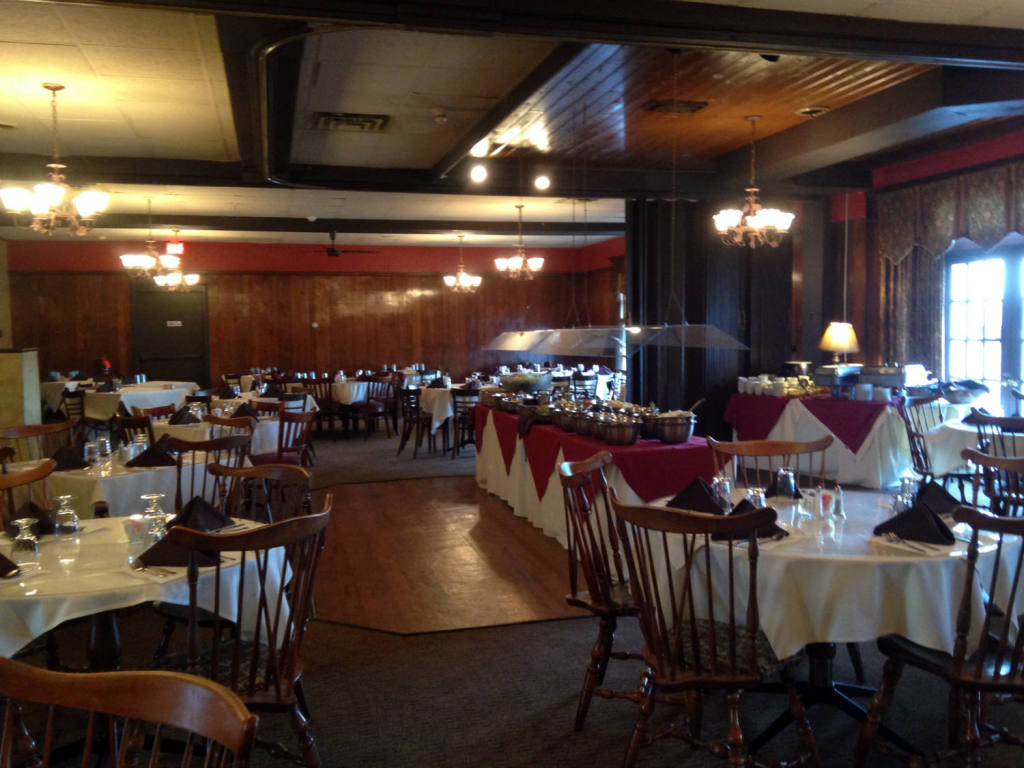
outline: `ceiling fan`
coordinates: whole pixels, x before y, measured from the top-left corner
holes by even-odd
[[[338,257],[343,254],[379,254],[380,250],[350,249],[339,249],[335,247],[336,232],[332,230],[329,234],[330,244],[325,250],[328,257]]]

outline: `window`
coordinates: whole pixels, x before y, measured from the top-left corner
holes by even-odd
[[[1024,356],[1024,329],[1021,322],[1022,276],[1024,249],[997,246],[989,252],[961,247],[963,241],[959,241],[947,254],[946,293],[946,380],[972,379],[985,384],[990,392],[978,400],[976,405],[1001,414],[1006,404],[1013,413],[1013,406],[1003,401],[1001,381],[1005,378],[1022,378],[1021,361]]]

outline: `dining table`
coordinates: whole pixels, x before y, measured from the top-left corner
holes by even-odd
[[[143,409],[171,405],[177,410],[184,405],[186,396],[197,390],[199,386],[193,382],[165,382],[156,381],[143,384],[123,385],[119,390],[112,392],[98,392],[87,388],[84,403],[85,417],[107,422],[119,413],[134,413],[133,408]]]
[[[94,628],[113,632],[100,638],[90,633],[89,657],[92,667],[116,668],[120,647],[97,647],[103,644],[117,644],[116,613],[118,609],[152,601],[186,605],[190,602],[186,567],[157,567],[137,569],[131,565],[146,547],[130,540],[123,520],[108,518],[82,521],[77,534],[49,535],[40,537],[38,561],[22,565],[20,575],[0,581],[0,655],[10,657],[36,638],[68,620],[89,616],[97,622]],[[219,604],[222,615],[231,619],[240,579],[239,557],[232,552],[222,556],[222,586],[219,602],[214,593],[212,567],[200,569],[197,604],[210,612]],[[272,595],[281,587],[282,575],[288,576],[281,550],[273,550],[267,561]],[[241,578],[243,588],[256,595],[255,558],[249,558],[245,568],[248,578]],[[0,551],[10,555],[11,539],[0,532]],[[255,624],[255,611],[242,619],[243,628]],[[241,529],[259,526],[255,521],[234,521]]]
[[[709,480],[714,476],[713,456],[705,438],[693,437],[685,443],[668,444],[655,440],[640,439],[634,445],[616,446],[585,436],[566,432],[550,424],[534,424],[526,429],[519,416],[478,403],[474,410],[476,450],[476,481],[480,487],[506,501],[517,515],[524,518],[566,547],[568,542],[562,490],[557,468],[562,461],[578,461],[605,450],[613,454],[613,464],[605,469],[609,484],[625,503],[645,503],[680,490],[698,477]]]

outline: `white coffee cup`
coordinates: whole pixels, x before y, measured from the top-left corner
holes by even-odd
[[[888,387],[884,387],[874,386],[873,399],[876,401],[886,402],[892,400],[892,389]]]
[[[855,398],[859,401],[870,401],[873,397],[873,385],[868,383],[859,383],[855,385]]]

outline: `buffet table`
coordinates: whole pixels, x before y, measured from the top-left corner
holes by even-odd
[[[874,488],[885,488],[894,484],[912,468],[904,423],[891,402],[835,400],[828,398],[804,397],[796,398],[741,394],[733,394],[727,406],[724,419],[733,427],[736,440],[759,440],[811,441],[830,434],[836,439],[826,453],[826,474],[841,483]]]
[[[652,440],[638,440],[633,446],[612,446],[595,439],[565,432],[551,425],[534,424],[524,436],[519,435],[520,418],[478,403],[475,410],[476,444],[477,451],[476,474],[478,485],[509,503],[517,515],[524,517],[565,546],[567,542],[563,498],[557,467],[563,461],[579,461],[601,451],[610,451],[615,461],[606,471],[609,483],[625,503],[644,503],[681,490],[698,476],[710,481],[714,473],[712,455],[705,438],[692,438],[686,443],[671,445]]]

